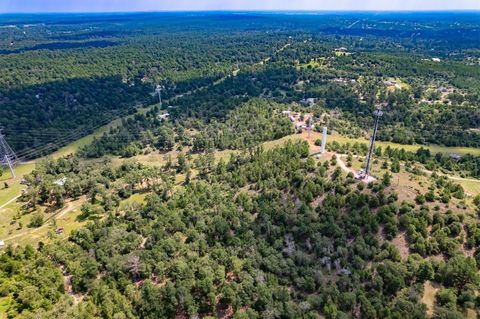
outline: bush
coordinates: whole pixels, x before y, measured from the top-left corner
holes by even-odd
[[[452,289],[448,289],[442,288],[437,293],[435,297],[436,301],[435,299],[436,304],[442,307],[443,307],[454,310],[456,307],[457,298],[454,291]]]
[[[421,194],[420,194],[416,196],[415,200],[417,204],[421,205],[425,204],[426,200],[425,196]]]
[[[33,215],[31,219],[29,225],[28,223],[28,227],[33,228],[37,228],[43,225],[44,221],[43,215],[39,213],[34,215]]]

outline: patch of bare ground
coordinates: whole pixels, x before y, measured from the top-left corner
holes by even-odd
[[[230,305],[223,304],[219,303],[220,304],[217,304],[216,314],[216,318],[221,319],[228,319],[232,318],[234,314],[233,307]]]
[[[384,230],[384,225],[380,225],[378,230],[376,238],[377,237],[378,239],[381,246],[385,241],[386,240]]]
[[[474,257],[475,249],[473,247],[469,248],[467,242],[467,240],[466,235],[463,240],[463,244],[461,246],[461,250],[467,258],[468,257]]]
[[[190,318],[188,314],[183,309],[179,307],[177,310],[176,314],[174,315],[174,319],[188,319]]]
[[[228,272],[226,275],[225,282],[227,283],[238,282],[239,280],[238,276],[233,272]]]
[[[424,284],[424,293],[422,297],[421,302],[427,306],[427,317],[430,318],[432,317],[434,310],[435,296],[440,287],[441,286],[436,283],[434,283],[430,281],[426,281]]]
[[[148,239],[147,237],[142,237],[142,241],[139,247],[140,249],[144,249],[145,247],[145,245]]]
[[[461,250],[467,258],[468,257],[474,257],[475,249],[473,248],[467,248],[467,247],[465,244],[461,246]]]
[[[79,304],[83,299],[85,296],[82,294],[76,294],[73,292],[72,281],[73,276],[71,275],[65,275],[63,276],[64,284],[64,288],[65,292],[73,298],[73,301],[75,305]]]
[[[406,239],[406,233],[404,232],[400,232],[402,233],[398,233],[392,241],[392,243],[399,251],[400,255],[402,259],[407,259],[409,255],[409,248],[408,243]]]
[[[419,193],[410,186],[398,185],[396,185],[394,189],[396,192],[398,196],[398,200],[399,202],[406,201],[410,201],[414,199],[418,194]]]
[[[311,205],[313,209],[317,208],[322,203],[325,196],[322,195],[317,197],[312,201]]]
[[[168,278],[164,277],[159,278],[156,274],[152,273],[151,273],[149,278],[152,285],[156,287],[163,287],[169,280]],[[140,287],[144,285],[147,279],[139,279],[134,282],[137,287]]]
[[[472,309],[467,309],[466,314],[467,319],[474,319],[478,318],[477,315],[476,311]]]

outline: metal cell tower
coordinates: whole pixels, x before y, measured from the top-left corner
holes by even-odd
[[[0,130],[0,166],[8,166],[11,172],[13,178],[15,178],[15,175],[13,167],[19,162],[18,158],[6,141],[3,134],[1,128]]]
[[[378,128],[379,121],[381,116],[383,115],[383,111],[379,109],[378,108],[375,112],[374,110],[375,121],[373,133],[368,154],[366,161],[365,171],[364,174],[364,178],[368,177],[370,173],[372,157],[374,149],[374,145]]]
[[[162,99],[161,94],[162,86],[158,84],[156,87],[155,91],[158,95],[159,100],[160,108],[162,107]]]

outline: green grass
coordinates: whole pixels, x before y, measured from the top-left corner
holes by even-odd
[[[436,294],[440,287],[438,284],[433,283],[427,280],[424,284],[424,294],[421,300],[421,302],[425,304],[427,307],[427,317],[431,317],[433,315],[435,302],[435,298]]]
[[[429,149],[432,154],[441,153],[447,154],[451,153],[479,155],[480,157],[480,148],[466,147],[450,147],[438,145],[407,145],[390,142],[376,141],[374,145],[384,148],[388,146],[392,148],[399,149],[403,149],[414,152],[421,147]],[[370,144],[369,140],[362,138],[351,138],[342,136],[336,133],[327,136],[327,148],[328,146],[328,142],[336,141],[340,143],[347,143],[347,142],[352,144],[356,142]],[[321,134],[316,132],[315,138],[321,138]]]
[[[315,58],[306,63],[297,63],[297,68],[302,69],[310,68],[314,69],[319,68],[325,68],[325,63],[324,65],[325,59],[324,57],[319,57],[321,58]]]
[[[26,187],[20,184],[21,178],[22,180],[23,175],[30,173],[34,169],[35,165],[34,163],[27,163],[16,166],[14,170],[16,175],[16,179],[12,179],[11,176],[10,171],[4,169],[2,177],[0,175],[0,207],[22,193],[20,192]],[[4,187],[4,183],[7,183],[9,187],[7,188]]]
[[[480,180],[477,182],[474,181],[454,180],[454,182],[459,184],[463,187],[465,191],[472,195],[480,194]]]
[[[81,205],[86,199],[83,198],[71,203],[72,209],[60,217],[59,215],[63,209],[50,213],[43,213],[44,208],[39,207],[40,213],[44,215],[44,224],[38,228],[28,228],[28,225],[34,213],[31,213],[20,216],[12,226],[11,222],[21,207],[19,203],[14,203],[3,209],[0,215],[0,239],[5,240],[6,244],[23,245],[29,244],[35,246],[39,241],[48,242],[52,240],[65,238],[71,231],[86,223],[86,221],[78,221],[77,218],[81,213],[80,209]],[[59,235],[54,234],[55,228],[64,228],[64,233]],[[18,226],[22,224],[21,228]]]
[[[136,203],[143,204],[145,201],[145,197],[149,194],[147,193],[136,193],[134,194],[128,198],[122,201],[119,206],[120,210],[124,209],[126,205],[128,205],[132,203]]]
[[[375,145],[380,146],[384,149],[388,146],[395,149],[403,149],[414,152],[422,147],[430,150],[432,154],[441,153],[447,154],[454,153],[463,154],[461,155],[470,154],[480,156],[480,148],[466,147],[451,147],[436,145],[407,145],[390,142],[376,141]],[[357,143],[363,143],[368,145],[370,141],[364,138],[353,138],[341,136],[337,133],[334,133],[327,136],[327,149],[328,147],[328,143],[335,141],[342,144],[348,143],[352,144]],[[288,140],[302,140],[303,138],[301,134],[293,134],[274,141],[263,143],[267,147],[279,146]],[[311,141],[313,142],[318,139],[321,139],[321,133],[317,132],[311,132]],[[318,145],[315,149],[319,149]]]

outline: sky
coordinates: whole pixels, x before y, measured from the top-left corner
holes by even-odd
[[[480,0],[0,0],[0,13],[13,13],[26,12],[33,13],[56,12],[123,12],[146,11],[186,11],[209,10],[312,10],[332,11],[341,10],[395,11],[400,10],[414,11],[421,10],[480,10]]]

